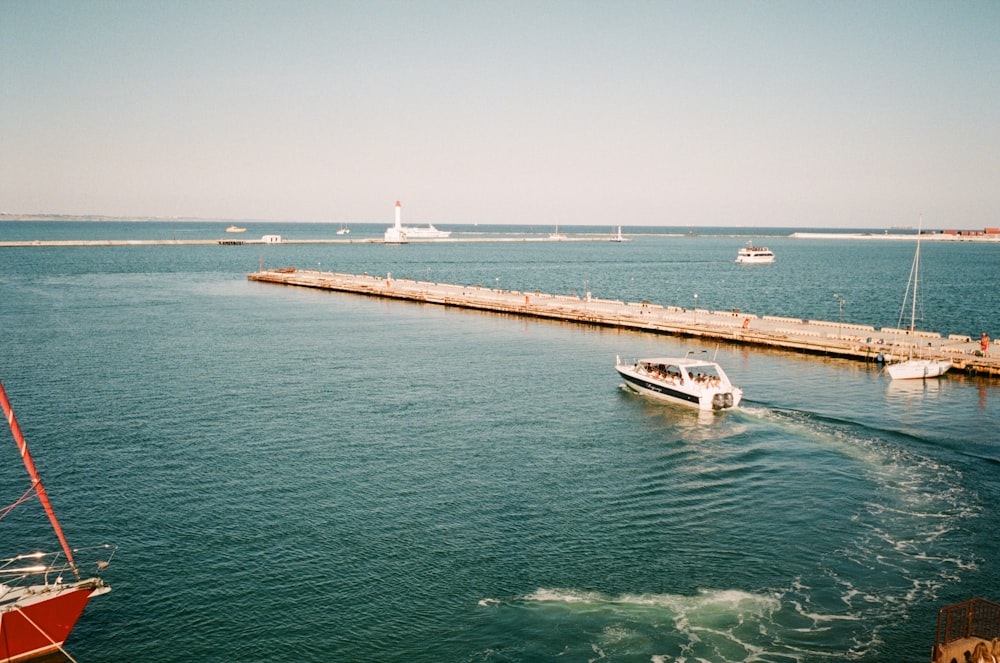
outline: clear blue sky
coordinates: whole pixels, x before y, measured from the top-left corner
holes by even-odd
[[[164,216],[342,222],[392,221],[394,200],[403,200],[405,222],[625,225],[711,225],[864,227],[915,224],[922,213],[927,227],[974,228],[1000,225],[1000,1],[937,1],[527,1],[150,1],[0,0],[0,212]]]

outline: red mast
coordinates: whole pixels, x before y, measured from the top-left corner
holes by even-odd
[[[0,383],[0,405],[19,449],[24,463],[32,481],[33,487],[39,498],[46,512],[71,566],[75,571],[76,567],[72,552],[66,540],[48,497],[40,479],[13,411],[1,382]]]

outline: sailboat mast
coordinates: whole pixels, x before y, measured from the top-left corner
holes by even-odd
[[[75,571],[76,567],[72,552],[66,540],[46,492],[40,479],[13,411],[1,382],[0,383],[0,406],[9,425],[12,434],[21,454],[22,459],[31,478],[33,486],[43,506],[71,566]]]
[[[911,319],[910,328],[911,334],[915,329],[915,321],[917,297],[917,292],[919,277],[920,248],[922,232],[922,215],[918,227],[918,233],[916,250],[913,268],[913,295],[911,305]]]

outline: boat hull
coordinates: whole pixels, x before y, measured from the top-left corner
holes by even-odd
[[[8,594],[0,593],[0,663],[10,663],[29,660],[60,649],[80,617],[90,598],[111,591],[98,579],[88,579],[74,583],[12,589],[8,588]]]
[[[773,263],[775,260],[773,253],[755,253],[745,254],[741,253],[737,258],[735,262],[742,264],[760,264]]]
[[[913,359],[886,366],[886,371],[893,380],[912,379],[922,379],[938,377],[948,371],[952,365],[950,360]]]

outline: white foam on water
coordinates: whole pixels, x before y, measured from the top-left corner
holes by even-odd
[[[739,588],[703,590],[693,595],[648,593],[613,595],[576,589],[540,588],[519,599],[500,602],[488,599],[488,606],[530,611],[528,622],[558,624],[561,637],[592,639],[592,652],[601,658],[646,651],[651,661],[813,661],[819,659],[862,659],[880,650],[883,628],[914,618],[912,606],[933,603],[942,587],[960,581],[962,572],[977,569],[975,550],[964,521],[981,516],[982,505],[975,491],[963,485],[961,473],[908,447],[890,435],[861,434],[853,424],[820,420],[807,414],[747,406],[738,416],[752,416],[780,429],[781,438],[796,441],[798,453],[808,458],[812,447],[834,462],[839,456],[848,460],[837,470],[858,481],[872,497],[854,502],[855,511],[844,516],[844,536],[827,550],[816,551],[814,568],[788,580],[786,586],[750,591]]]
[[[881,641],[879,631],[882,626],[912,618],[912,606],[934,604],[941,589],[961,580],[961,573],[978,568],[974,541],[969,536],[968,520],[980,517],[984,507],[974,489],[965,485],[961,471],[920,453],[918,444],[910,445],[906,435],[862,432],[851,422],[828,422],[805,413],[776,411],[765,408],[745,408],[748,414],[779,427],[786,433],[827,453],[834,452],[855,463],[859,477],[865,481],[872,497],[860,503],[850,518],[854,532],[838,549],[818,556],[818,571],[808,577],[826,578],[835,587],[840,587],[840,599],[847,608],[846,615],[829,616],[829,601],[819,611],[812,606],[818,590],[794,585],[781,592],[815,628],[832,619],[866,622],[856,630],[850,654],[858,657],[878,646]]]
[[[650,661],[762,661],[775,659],[797,661],[827,655],[820,650],[782,645],[774,646],[763,644],[773,639],[764,636],[782,628],[774,620],[774,615],[783,609],[781,597],[735,589],[703,590],[694,595],[668,594],[633,594],[607,595],[599,592],[557,588],[541,588],[503,606],[514,609],[541,610],[533,618],[539,620],[553,620],[563,633],[571,633],[574,620],[579,619],[581,632],[587,629],[583,624],[601,623],[598,640],[589,644],[596,657],[589,660],[612,659],[620,652],[649,651]],[[670,654],[663,652],[664,647],[674,651]]]

